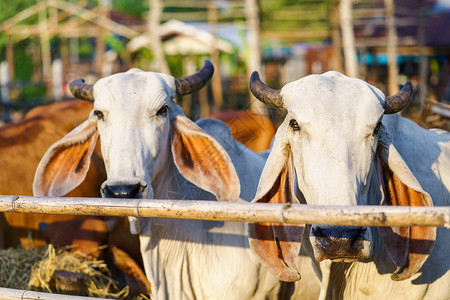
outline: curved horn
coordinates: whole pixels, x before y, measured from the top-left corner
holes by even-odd
[[[401,110],[406,107],[410,103],[412,99],[413,91],[412,85],[410,81],[407,81],[401,90],[396,94],[392,96],[386,97],[385,110],[385,114],[391,114],[399,112]]]
[[[177,95],[183,95],[190,94],[198,90],[207,84],[211,78],[214,72],[214,66],[209,60],[205,60],[204,66],[198,72],[188,76],[176,79],[176,89]]]
[[[93,85],[91,84],[85,84],[85,83],[84,79],[80,78],[73,80],[70,84],[70,90],[74,97],[87,101],[92,102],[94,102],[93,89]]]
[[[280,94],[280,90],[271,89],[264,84],[260,79],[258,72],[254,71],[251,76],[249,86],[250,84],[250,89],[253,95],[259,100],[271,106],[280,107],[278,108],[283,108],[282,98]]]

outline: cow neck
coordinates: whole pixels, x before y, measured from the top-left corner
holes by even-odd
[[[390,257],[384,245],[384,243],[376,227],[371,227],[372,233],[372,243],[371,247],[372,247],[371,251],[372,253],[371,257],[367,260],[361,261],[362,262],[370,262],[374,263],[380,273],[391,273],[395,270],[395,266]]]
[[[163,192],[167,190],[167,181],[170,177],[170,170],[169,166],[171,165],[172,157],[171,153],[167,153],[167,158],[163,157],[157,165],[152,168],[155,172],[152,174],[150,174],[150,184],[153,191],[153,199],[168,199],[165,192]],[[153,165],[155,162],[153,160]]]
[[[166,159],[166,163],[161,167],[159,172],[151,178],[151,183],[155,199],[183,199],[185,196],[183,192],[183,188],[186,180],[180,173],[174,163],[173,158],[171,151],[170,151]]]

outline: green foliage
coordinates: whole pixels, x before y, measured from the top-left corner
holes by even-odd
[[[0,23],[12,17],[19,12],[23,10],[36,4],[36,1],[24,0],[9,0],[7,1],[0,1]]]
[[[31,78],[33,71],[33,60],[32,56],[28,53],[27,49],[30,42],[29,40],[24,40],[14,45],[14,54],[15,76],[15,80],[27,80]]]
[[[126,50],[125,46],[119,37],[114,35],[109,35],[104,38],[107,45],[113,49],[115,51],[120,54],[122,51]]]
[[[84,38],[80,38],[79,41],[79,50],[78,48],[80,60],[91,60],[94,54],[95,46],[94,42],[95,43],[92,39]]]
[[[169,66],[170,72],[171,75],[177,78],[180,77],[184,76],[183,74],[183,70],[182,65],[183,65],[182,61],[182,57],[181,55],[177,55],[175,56],[168,56],[167,58],[167,62]]]
[[[22,87],[21,94],[22,98],[26,103],[30,103],[42,101],[44,99],[46,99],[46,89],[43,83],[41,84],[33,84],[25,86]]]
[[[36,1],[24,0],[9,0],[7,1],[0,1],[0,24],[9,19],[19,12],[23,10],[36,4]],[[5,49],[4,48],[6,47],[7,39],[5,35],[1,34],[0,35],[0,51]],[[23,22],[26,23],[28,22]]]
[[[132,64],[130,67],[134,68],[138,68],[143,70],[146,71],[148,70],[149,62],[153,59],[153,55],[151,51],[147,48],[142,48],[131,55]]]
[[[148,1],[140,0],[112,0],[112,3],[113,9],[122,12],[131,16],[137,17],[143,19],[145,18],[145,14],[148,13]]]
[[[285,0],[259,0],[260,5],[261,25],[261,30],[286,32],[295,31],[308,31],[312,32],[319,31],[327,31],[330,27],[329,19],[330,5],[331,0],[309,0],[305,1]],[[308,39],[312,41],[313,39]]]

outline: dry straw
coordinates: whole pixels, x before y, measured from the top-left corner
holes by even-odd
[[[10,248],[5,250],[0,250],[0,286],[17,289],[22,289],[26,288],[31,276],[30,272],[35,262],[39,261],[45,257],[46,249],[33,249],[27,250],[23,248]]]
[[[0,250],[0,286],[10,288],[50,292],[51,293],[58,293],[52,280],[54,272],[58,270],[79,273],[83,274],[83,281],[86,288],[86,295],[91,297],[114,298],[127,298],[128,294],[128,287],[121,289],[118,288],[115,281],[109,276],[109,272],[104,261],[88,261],[85,255],[78,252],[76,254],[69,252],[67,248],[56,250],[52,245],[48,245],[48,247],[40,249],[30,249],[28,250],[23,248]]]

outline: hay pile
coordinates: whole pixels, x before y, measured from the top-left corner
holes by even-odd
[[[128,297],[128,286],[120,290],[113,279],[108,276],[109,272],[104,261],[88,261],[85,256],[79,253],[74,254],[64,249],[56,250],[51,244],[47,248],[41,249],[33,249],[27,250],[22,248],[14,249],[0,250],[0,286],[19,289],[24,289],[57,293],[53,278],[54,271],[61,270],[83,274],[83,281],[86,288],[86,295],[94,297],[120,298],[122,299]]]
[[[31,275],[30,273],[34,263],[44,258],[47,249],[33,249],[27,250],[23,248],[8,248],[10,249],[0,250],[0,286],[3,287],[18,289],[26,289]]]

